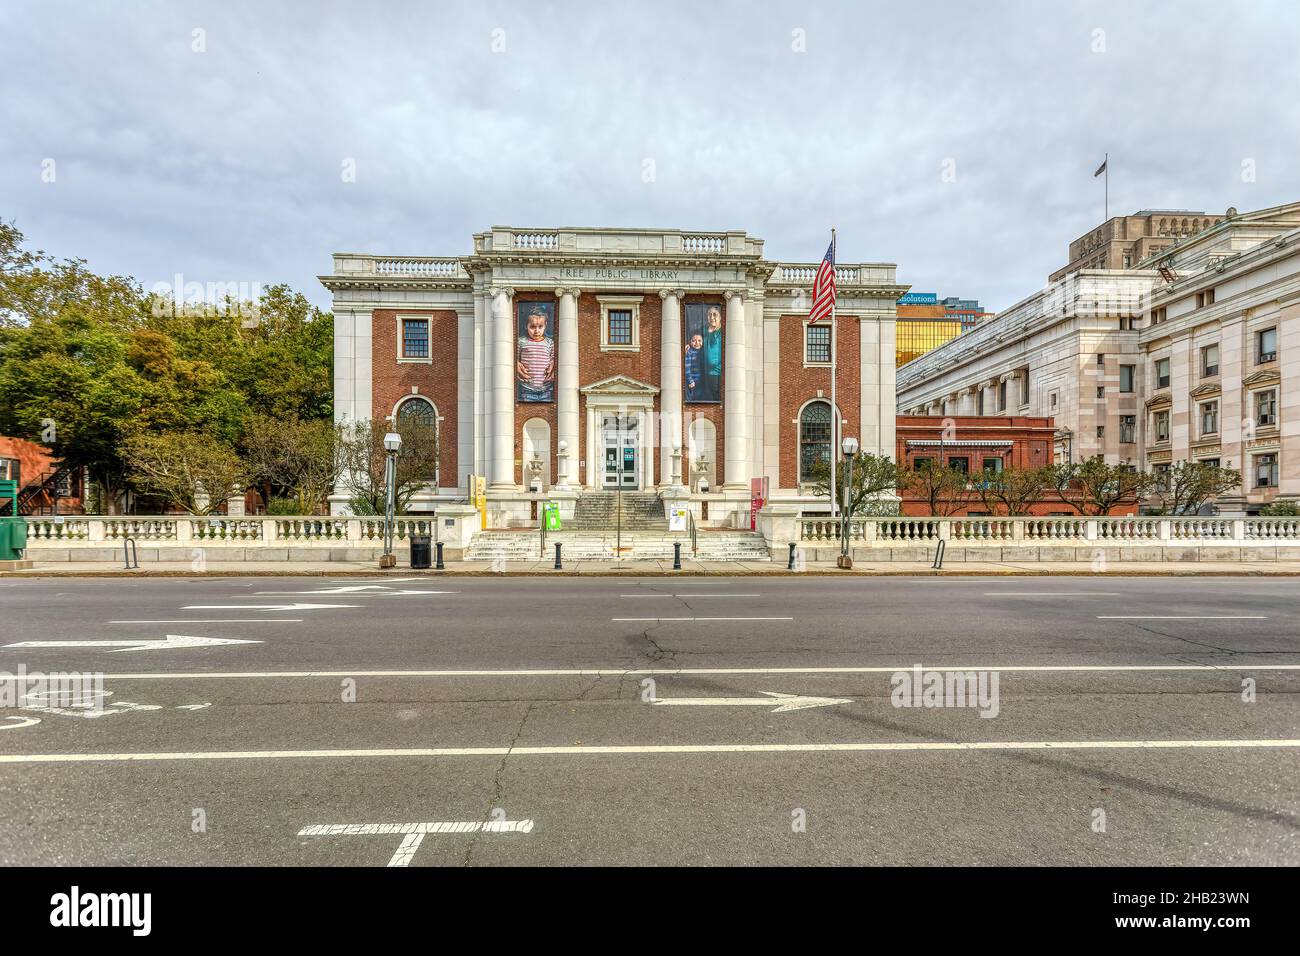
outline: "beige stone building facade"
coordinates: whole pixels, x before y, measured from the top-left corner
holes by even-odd
[[[1143,210],[1128,216],[1113,217],[1070,243],[1068,264],[1050,275],[1049,282],[1055,282],[1084,269],[1118,270],[1135,268],[1142,261],[1237,214],[1231,207],[1225,215],[1210,215],[1202,211],[1179,210]]]
[[[1277,498],[1300,499],[1300,202],[1242,214],[1233,213],[1125,269],[1071,271],[985,325],[898,369],[899,412],[910,414],[1007,414],[1052,416],[1057,423],[1056,459],[1078,461],[1099,453],[1109,461],[1156,471],[1182,459],[1216,462],[1243,472],[1243,487],[1219,500],[1220,511],[1252,513]]]

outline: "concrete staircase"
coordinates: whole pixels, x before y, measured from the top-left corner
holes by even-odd
[[[565,523],[566,529],[577,531],[613,531],[619,524],[621,505],[621,526],[624,531],[663,531],[666,527],[666,518],[662,501],[656,494],[639,492],[584,492],[576,503],[573,518]]]
[[[612,561],[618,556],[633,560],[672,560],[675,543],[682,543],[682,560],[719,561],[766,561],[771,558],[762,535],[755,532],[726,530],[701,530],[697,536],[699,551],[692,556],[689,534],[669,534],[663,531],[625,531],[621,537],[622,549],[620,556],[615,553],[619,539],[613,531],[570,531],[566,522],[566,530],[548,533],[547,538],[547,553],[544,558],[539,551],[540,533],[534,529],[480,531],[475,534],[466,551],[465,559],[473,561],[526,561],[553,560],[555,543],[562,543],[562,556],[565,561],[597,560]]]

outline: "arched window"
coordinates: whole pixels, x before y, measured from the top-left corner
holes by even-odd
[[[423,397],[413,396],[402,401],[396,410],[395,419],[396,429],[403,437],[402,457],[412,456],[420,460],[420,477],[434,482],[438,481],[438,419],[436,406]]]
[[[830,403],[823,401],[813,401],[804,407],[799,420],[800,429],[799,442],[800,453],[799,468],[799,481],[804,482],[813,480],[812,469],[819,463],[829,466],[831,458],[832,430],[832,417]]]
[[[413,397],[402,402],[397,411],[397,424],[400,430],[405,427],[425,427],[436,428],[436,409],[431,402],[423,398]]]

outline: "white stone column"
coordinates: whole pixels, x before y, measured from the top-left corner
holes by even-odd
[[[672,486],[672,457],[675,449],[683,445],[682,430],[683,350],[682,343],[681,302],[684,290],[661,290],[659,294],[662,300],[660,338],[661,349],[659,435],[660,486]]]
[[[491,398],[490,385],[490,301],[485,290],[474,290],[474,385],[475,407],[473,472],[477,475],[486,475],[488,453],[487,440]]]
[[[514,475],[514,403],[515,325],[513,311],[513,289],[497,287],[491,290],[492,362],[492,408],[490,445],[492,450],[490,480],[490,486],[499,489],[512,489],[516,487]]]
[[[743,292],[727,291],[726,300],[725,413],[725,448],[724,487],[735,489],[747,488],[750,469],[748,463],[749,440],[748,387],[746,371],[747,340]]]
[[[561,288],[556,290],[558,301],[557,410],[557,440],[567,442],[567,482],[572,485],[579,485],[580,434],[579,409],[579,367],[577,305],[580,290],[575,288]]]

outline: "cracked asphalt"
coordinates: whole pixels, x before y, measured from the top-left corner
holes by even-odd
[[[1300,594],[1292,581],[1261,578],[754,578],[403,578],[399,573],[377,578],[0,579],[0,671],[103,673],[102,711],[40,709],[30,698],[0,709],[0,865],[389,865],[404,837],[370,825],[449,824],[418,837],[408,865],[882,864],[1293,865],[1300,863]],[[984,698],[906,698],[915,664],[942,680],[959,668],[983,676]],[[163,647],[167,635],[254,642]],[[298,835],[320,824],[352,828],[332,835]],[[792,695],[801,707],[779,711],[777,695]]]

